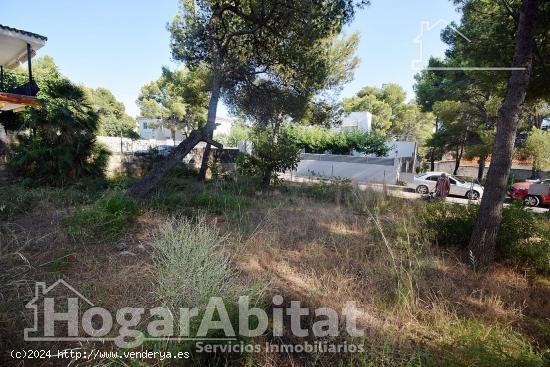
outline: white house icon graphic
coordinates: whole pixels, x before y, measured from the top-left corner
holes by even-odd
[[[468,66],[461,66],[423,67],[424,61],[424,45],[423,40],[426,34],[438,28],[442,29],[447,27],[468,43],[473,42],[466,35],[461,32],[450,22],[444,19],[439,19],[438,21],[431,23],[428,21],[422,21],[420,25],[420,32],[417,37],[413,39],[413,43],[418,45],[419,49],[419,59],[413,59],[411,63],[411,68],[416,71],[424,70],[435,71],[451,71],[455,70],[468,71],[504,71],[525,70],[525,67],[494,66],[482,66],[478,65]]]
[[[422,21],[420,27],[420,32],[417,37],[413,39],[413,43],[418,44],[419,46],[419,59],[412,60],[411,66],[413,70],[421,70],[424,62],[424,55],[423,40],[426,34],[434,30],[435,29],[448,27],[452,30],[458,35],[468,42],[471,42],[471,40],[461,32],[448,21],[444,19],[440,19],[432,24],[428,21]]]
[[[45,282],[37,282],[35,285],[35,297],[28,302],[25,307],[33,310],[34,314],[33,328],[25,328],[24,333],[24,337],[26,341],[47,341],[67,339],[73,340],[77,338],[57,338],[52,335],[43,335],[39,329],[39,321],[40,315],[38,311],[40,301],[52,300],[53,303],[54,296],[52,291],[55,289],[64,288],[65,294],[69,294],[67,301],[70,303],[78,305],[81,301],[90,307],[94,307],[94,304],[64,280],[60,279],[48,287],[47,288]]]

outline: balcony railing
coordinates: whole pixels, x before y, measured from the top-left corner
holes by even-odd
[[[29,96],[35,96],[38,92],[38,87],[34,79],[29,80],[28,76],[23,74],[11,72],[7,72],[4,70],[0,75],[0,92]]]

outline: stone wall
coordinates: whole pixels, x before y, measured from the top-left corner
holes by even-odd
[[[163,159],[164,157],[152,154],[113,153],[110,158],[107,169],[107,172],[111,174],[123,174],[133,176],[138,176],[143,175],[148,172],[154,163]],[[220,151],[212,148],[211,153],[210,163],[215,162],[219,165],[220,173],[230,172],[236,169],[236,159],[239,153],[238,149],[224,149]],[[200,147],[192,150],[182,161],[191,165],[198,170],[201,165],[204,148]],[[208,178],[212,174],[208,172]]]
[[[141,176],[148,172],[154,163],[162,158],[157,156],[149,155],[120,154],[119,154],[112,154],[107,167],[107,172],[110,174],[122,174],[130,176]]]
[[[210,165],[214,162],[218,164],[220,168],[220,173],[224,173],[234,171],[236,168],[236,160],[239,153],[239,149],[235,148],[225,148],[220,151],[216,148],[212,148],[210,154]],[[199,147],[192,150],[192,152],[183,160],[189,163],[198,170],[202,163],[202,157],[204,153],[204,147]],[[206,176],[208,177],[212,176],[211,175],[210,169]]]

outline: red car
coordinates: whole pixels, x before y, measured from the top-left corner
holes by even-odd
[[[519,182],[512,185],[508,191],[508,195],[515,200],[523,200],[526,206],[538,206],[545,203],[550,203],[550,178],[542,181],[535,181]]]

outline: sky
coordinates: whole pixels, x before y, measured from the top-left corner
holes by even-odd
[[[46,46],[39,51],[38,55],[48,54],[54,58],[62,73],[74,81],[94,88],[105,87],[111,90],[117,99],[125,104],[127,112],[132,116],[139,116],[139,109],[135,103],[141,86],[159,77],[162,66],[176,67],[180,65],[171,59],[168,32],[165,27],[178,10],[178,0],[137,1],[133,0],[46,0],[9,1],[2,0],[0,24],[40,34],[49,37]],[[358,52],[361,62],[355,73],[355,79],[344,87],[340,97],[351,97],[365,85],[379,86],[385,83],[398,83],[407,91],[408,99],[413,99],[414,75],[419,71],[411,66],[416,59],[425,67],[430,56],[444,56],[445,46],[440,39],[440,31],[448,21],[459,20],[459,15],[455,10],[450,0],[371,0],[372,4],[357,14],[355,20],[344,30],[348,34],[355,31],[360,32],[361,40]],[[227,110],[222,105],[218,115],[227,117]],[[422,22],[429,22],[421,37]]]

